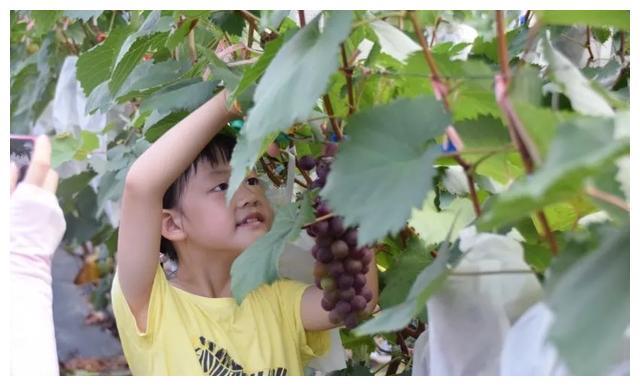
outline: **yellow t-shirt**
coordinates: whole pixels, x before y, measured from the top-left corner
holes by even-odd
[[[195,295],[172,286],[167,279],[162,268],[158,265],[152,289],[147,319],[147,331],[141,333],[120,288],[117,272],[114,278],[111,292],[113,309],[125,356],[133,375],[303,375],[303,368],[309,360],[328,351],[330,343],[328,331],[304,332],[300,314],[300,305],[303,293],[308,285],[296,281],[281,279],[269,285],[265,284],[250,293],[239,306],[233,298],[211,298]]]

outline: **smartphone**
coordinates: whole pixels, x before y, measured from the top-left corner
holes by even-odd
[[[18,182],[23,181],[31,159],[35,142],[35,136],[19,135],[10,135],[10,160],[18,166],[19,172]]]

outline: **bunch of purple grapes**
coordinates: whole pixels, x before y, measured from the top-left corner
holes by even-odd
[[[323,290],[322,308],[330,312],[329,317],[332,323],[337,324],[343,323],[349,329],[354,328],[365,315],[364,311],[367,305],[372,299],[372,292],[366,285],[366,275],[373,257],[371,249],[364,247],[358,249],[357,242],[358,233],[356,228],[344,226],[342,217],[334,216],[316,222],[307,229],[308,234],[315,238],[316,242],[311,252],[316,260],[314,275],[317,287]],[[317,179],[313,181],[312,188],[322,188],[330,171],[330,166],[337,149],[337,143],[330,143],[325,147],[324,155],[316,159],[310,156],[303,156],[300,160],[300,168],[309,171],[316,168]],[[326,201],[318,197],[314,205],[316,220],[331,213]]]

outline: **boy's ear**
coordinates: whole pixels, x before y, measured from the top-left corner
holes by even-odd
[[[174,210],[162,209],[161,226],[161,235],[165,238],[171,241],[178,241],[183,240],[187,237],[182,228],[180,215]]]

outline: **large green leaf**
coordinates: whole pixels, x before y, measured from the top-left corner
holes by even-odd
[[[255,91],[254,98],[254,107],[249,111],[245,128],[248,138],[254,140],[265,136],[272,132],[286,128],[299,119],[307,119],[318,99],[325,91],[330,76],[338,67],[339,44],[346,38],[350,30],[352,14],[346,11],[326,12],[324,16],[323,32],[320,31],[320,17],[315,18],[283,45],[271,62]]]
[[[630,322],[630,231],[628,225],[620,229],[610,228],[601,238],[601,243],[598,248],[572,265],[567,272],[562,275],[549,294],[549,304],[555,314],[554,322],[549,332],[550,339],[556,346],[560,356],[575,375],[603,375],[614,365],[621,346],[625,338],[625,332]]]
[[[546,38],[543,43],[545,59],[549,62],[549,69],[551,73],[551,77],[561,88],[564,94],[570,99],[573,109],[585,115],[604,116],[613,116],[613,111],[603,96],[594,90],[589,81],[570,60],[552,46],[548,38]]]
[[[155,64],[150,61],[145,61],[137,65],[123,84],[116,97],[121,97],[134,92],[139,92],[173,83],[179,80],[184,73],[191,67],[189,61],[185,60],[180,61],[168,60],[163,62]]]
[[[157,45],[161,45],[165,40],[168,34],[167,32],[159,32],[149,35],[145,35],[136,39],[128,48],[124,55],[121,54],[129,41],[131,36],[124,42],[119,55],[123,57],[118,57],[115,62],[115,67],[111,75],[111,79],[109,83],[109,88],[112,93],[117,95],[121,87],[130,74],[150,48]]]
[[[547,159],[542,167],[532,175],[515,182],[509,190],[496,197],[494,203],[481,215],[480,224],[485,227],[497,226],[517,220],[535,210],[550,204],[572,198],[581,192],[586,178],[597,173],[621,155],[629,152],[629,139],[614,139],[614,118],[590,118],[582,117],[565,122],[558,127],[558,134],[551,145]]]
[[[145,100],[140,107],[141,111],[150,111],[155,110],[161,113],[183,110],[192,111],[201,105],[212,97],[217,83],[213,81],[202,81],[198,79],[188,79],[167,87]]]
[[[239,256],[235,260],[231,268],[231,288],[234,297],[239,304],[253,290],[264,283],[271,283],[278,278],[278,261],[285,247],[285,243],[295,240],[299,235],[302,225],[313,219],[313,212],[307,196],[302,202],[292,203],[279,209],[277,213],[272,227],[267,234],[257,240]]]
[[[350,137],[341,146],[332,165],[332,169],[321,195],[327,199],[331,208],[344,217],[346,225],[359,225],[359,242],[362,246],[376,241],[388,234],[400,230],[410,216],[412,208],[421,206],[427,192],[431,187],[435,170],[432,165],[441,150],[433,140],[444,132],[451,119],[441,103],[430,95],[410,100],[401,100],[358,113],[351,118],[344,132]]]
[[[34,34],[38,36],[42,35],[50,31],[54,26],[58,18],[62,15],[62,11],[52,10],[31,10],[31,17],[33,18],[35,27],[34,28]]]
[[[433,262],[420,272],[413,284],[404,302],[389,308],[385,309],[372,319],[366,322],[353,331],[357,336],[385,332],[389,332],[399,330],[408,325],[412,318],[424,309],[426,302],[430,296],[442,286],[451,271],[457,264],[460,260],[461,256],[457,247],[450,251],[450,242],[444,241],[438,251],[437,256]]]
[[[253,66],[245,70],[239,82],[231,94],[230,98],[234,98],[244,92],[257,81],[267,68],[281,47],[285,39],[283,34],[276,39],[267,43],[264,52]]]
[[[411,239],[407,246],[396,258],[399,261],[388,270],[384,272],[385,286],[379,297],[379,304],[382,309],[385,309],[401,303],[406,299],[413,283],[418,275],[433,260],[423,242],[418,239]]]
[[[146,120],[144,128],[144,136],[149,142],[153,142],[159,138],[168,130],[174,126],[189,114],[185,111],[178,111],[171,113],[158,114],[155,110]]]
[[[626,31],[630,31],[630,12],[627,10],[548,10],[544,11],[536,11],[536,15],[541,19],[543,23],[561,25],[586,25],[598,27],[613,27],[622,29]]]
[[[80,83],[84,92],[88,96],[99,85],[109,79],[117,56],[121,46],[131,31],[128,26],[119,26],[114,28],[105,41],[80,55],[76,64],[76,76]]]

